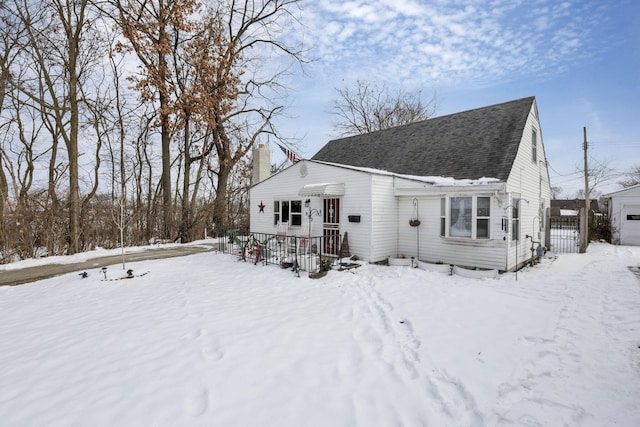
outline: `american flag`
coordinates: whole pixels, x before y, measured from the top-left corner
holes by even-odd
[[[287,157],[288,159],[294,163],[295,163],[301,160],[301,158],[297,156],[294,152],[283,146],[279,144],[277,144],[281,149]]]

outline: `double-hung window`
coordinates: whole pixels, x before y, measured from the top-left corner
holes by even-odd
[[[532,131],[532,162],[536,163],[537,161],[537,132],[534,128]]]
[[[476,202],[476,237],[480,239],[481,238],[490,238],[490,209],[491,201],[490,197],[477,197]]]
[[[274,225],[281,223],[288,223],[292,226],[301,226],[302,222],[302,200],[276,200],[274,203]]]
[[[441,217],[440,236],[472,238],[475,239],[489,239],[490,237],[491,198],[482,196],[465,196],[463,197],[449,197],[448,224],[448,234],[446,228],[447,221],[446,198],[441,198]]]
[[[520,203],[521,199],[517,198],[512,198],[512,226],[511,231],[512,231],[511,235],[512,241],[518,241],[520,238],[519,228],[520,222]]]
[[[446,234],[446,198],[441,198],[440,220],[440,236],[444,237]]]
[[[472,237],[472,197],[450,197],[450,222],[449,235],[452,237]]]

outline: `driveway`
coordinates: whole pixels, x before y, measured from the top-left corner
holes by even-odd
[[[122,262],[122,255],[115,255],[89,259],[75,263],[67,264],[51,264],[14,270],[8,270],[0,271],[0,286],[10,286],[23,284],[77,271],[89,270],[112,265],[118,264]],[[217,250],[217,245],[213,244],[209,245],[185,246],[152,249],[131,253],[125,253],[125,260],[127,263],[132,262],[156,259],[179,257],[210,251]]]

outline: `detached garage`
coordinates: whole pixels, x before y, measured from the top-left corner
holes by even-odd
[[[611,221],[612,237],[612,243],[616,244],[627,245],[640,246],[640,185],[636,185],[625,189],[610,193],[604,196],[608,199],[609,216]]]

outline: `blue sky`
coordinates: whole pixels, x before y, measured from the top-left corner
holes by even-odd
[[[633,0],[610,1],[590,0],[553,1],[549,0],[444,0],[431,2],[407,0],[315,0],[303,2],[300,18],[305,30],[290,37],[304,37],[314,61],[305,66],[305,74],[298,73],[291,76],[288,116],[279,121],[279,128],[286,135],[300,139],[297,150],[302,157],[309,158],[333,137],[334,116],[330,115],[331,101],[335,96],[335,88],[353,84],[356,80],[373,81],[406,90],[420,90],[426,97],[435,92],[439,100],[438,116],[530,96],[536,96],[540,115],[543,140],[549,162],[552,184],[563,188],[562,196],[573,197],[584,181],[581,174],[583,127],[588,129],[590,164],[604,164],[621,173],[640,162],[640,2]],[[598,188],[603,192],[617,190],[618,176]],[[281,155],[271,147],[276,161]]]

